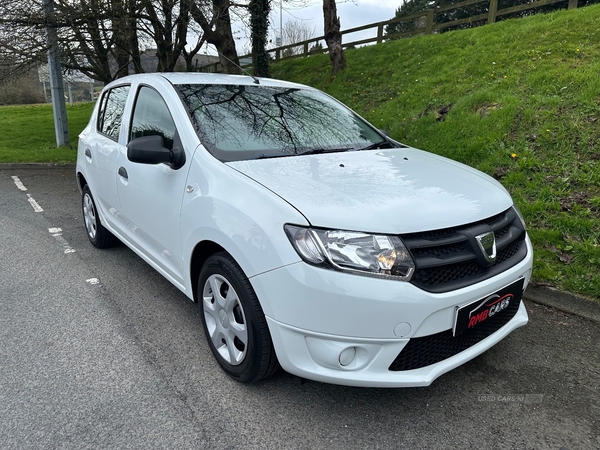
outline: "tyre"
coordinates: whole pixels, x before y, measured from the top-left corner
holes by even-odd
[[[198,280],[199,307],[206,336],[210,349],[223,370],[232,378],[243,383],[257,382],[273,374],[279,367],[264,314],[252,286],[240,267],[229,254],[222,252],[209,257],[202,268]]]
[[[86,231],[91,244],[98,248],[106,248],[114,245],[117,240],[101,223],[97,213],[97,210],[94,199],[88,186],[86,184],[82,191],[82,210]]]

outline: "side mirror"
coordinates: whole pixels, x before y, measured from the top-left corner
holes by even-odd
[[[176,170],[183,166],[185,162],[185,155],[181,147],[181,143],[177,142],[179,145],[172,150],[164,147],[162,135],[152,135],[132,139],[127,146],[127,158],[132,162],[144,164],[157,164],[164,163],[169,165],[172,169]]]

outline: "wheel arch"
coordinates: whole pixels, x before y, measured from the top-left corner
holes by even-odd
[[[83,189],[88,183],[84,176],[81,172],[78,172],[76,177],[79,190],[80,190],[81,193]]]
[[[201,269],[208,258],[213,255],[220,252],[226,252],[232,256],[228,251],[214,241],[206,240],[198,243],[193,250],[190,262],[190,277],[192,292],[192,298],[194,302],[198,303],[198,288],[196,280],[198,279]]]

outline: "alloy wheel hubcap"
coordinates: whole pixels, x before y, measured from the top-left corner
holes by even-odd
[[[232,365],[238,365],[242,363],[247,352],[248,340],[248,334],[245,316],[240,300],[234,288],[223,276],[215,274],[210,276],[206,281],[203,290],[203,312],[209,336],[216,350],[226,362]]]
[[[86,229],[90,238],[93,239],[95,238],[97,230],[95,209],[91,198],[87,193],[83,200],[83,213]]]

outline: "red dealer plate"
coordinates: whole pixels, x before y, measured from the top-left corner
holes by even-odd
[[[500,314],[513,304],[517,304],[521,301],[524,283],[524,278],[520,278],[519,280],[482,299],[465,306],[456,309],[453,331],[453,335],[457,336],[485,322],[496,315]]]

